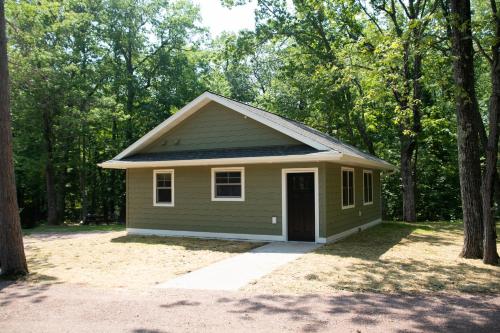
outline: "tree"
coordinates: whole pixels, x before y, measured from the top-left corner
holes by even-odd
[[[12,136],[10,111],[9,80],[5,12],[4,0],[0,0],[0,143],[0,250],[0,266],[2,275],[26,275],[28,271],[24,250],[17,199],[13,161]]]
[[[495,0],[490,1],[491,12],[487,27],[479,35],[487,35],[491,30],[491,53],[487,52],[472,29],[471,2],[452,0],[450,4],[450,27],[455,58],[454,65],[454,77],[457,88],[456,96],[457,108],[459,165],[461,186],[464,226],[464,243],[461,255],[466,258],[483,258],[484,263],[493,264],[498,264],[498,254],[496,248],[496,232],[494,214],[495,210],[493,201],[497,176],[497,168],[500,107],[500,61],[498,51],[500,47],[500,21]],[[490,69],[491,91],[488,108],[489,132],[486,131],[479,108],[475,88],[475,73],[473,40],[481,53],[487,59]],[[481,149],[485,154],[484,172],[481,175]]]
[[[477,102],[475,89],[474,60],[474,52],[472,38],[470,0],[451,0],[450,4],[451,24],[453,51],[455,58],[453,67],[455,84],[457,85],[456,94],[457,138],[459,162],[459,170],[464,226],[464,241],[461,256],[465,258],[482,258],[482,207],[480,191],[481,179],[479,144],[479,134],[476,126]]]
[[[198,25],[198,9],[188,1],[146,0],[141,1],[119,0],[38,0],[6,3],[9,24],[12,97],[15,167],[18,178],[18,195],[22,223],[28,226],[44,221],[52,224],[85,220],[87,214],[100,215],[107,221],[124,220],[124,175],[121,171],[99,169],[96,164],[114,156],[125,147],[206,89],[202,76],[209,73],[198,47],[203,41],[203,30]]]
[[[437,1],[408,0],[408,2],[392,0],[371,0],[367,6],[362,0],[360,6],[376,27],[378,32],[383,35],[394,39],[392,43],[400,43],[400,61],[389,63],[389,71],[386,75],[387,85],[391,90],[397,105],[396,114],[398,126],[398,134],[400,142],[400,165],[403,196],[403,221],[416,221],[417,160],[419,140],[422,130],[422,112],[424,108],[424,88],[422,80],[425,51],[424,42],[437,7]],[[384,18],[389,23],[384,25]]]
[[[485,159],[481,185],[483,224],[483,262],[487,264],[498,264],[499,257],[497,252],[494,197],[495,191],[499,190],[498,185],[495,190],[495,182],[498,182],[497,160],[498,156],[500,109],[500,19],[498,9],[495,0],[490,0],[490,11],[486,15],[486,34],[490,38],[484,38],[490,46],[488,52],[488,48],[484,48],[479,38],[473,38],[481,53],[487,61],[490,68],[491,91],[488,108],[488,132],[487,134],[478,110],[476,110],[476,127],[483,146]]]

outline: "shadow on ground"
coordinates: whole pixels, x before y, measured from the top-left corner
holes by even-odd
[[[6,306],[19,299],[27,298],[32,303],[40,303],[44,301],[47,296],[42,294],[50,288],[51,284],[42,284],[32,285],[21,282],[9,281],[5,281],[0,280],[0,308]],[[15,285],[17,285],[17,288],[7,288]]]
[[[36,286],[20,283],[0,282],[0,320],[7,331],[70,331],[83,327],[97,332],[120,331],[153,333],[172,332],[197,332],[201,331],[218,332],[277,332],[281,331],[304,332],[461,332],[498,332],[500,327],[500,297],[496,295],[480,295],[448,294],[440,292],[429,295],[359,293],[342,292],[331,295],[317,295],[313,294],[298,296],[291,295],[236,293],[232,292],[164,290],[144,291],[122,291],[86,288],[74,285]]]
[[[227,309],[228,313],[237,315],[238,319],[246,322],[259,321],[264,317],[279,318],[283,323],[283,327],[296,327],[299,331],[310,332],[323,331],[327,329],[338,328],[342,331],[359,327],[364,329],[380,331],[380,328],[386,327],[396,332],[420,331],[431,332],[495,332],[500,328],[500,319],[498,315],[500,308],[499,304],[493,301],[494,296],[484,296],[469,297],[439,293],[434,296],[401,295],[393,294],[386,295],[369,293],[359,294],[344,293],[340,295],[328,297],[316,295],[290,296],[282,295],[261,295],[243,298],[223,297],[218,298],[213,306],[221,306]],[[195,314],[203,303],[185,300],[160,305],[164,309],[180,308]]]
[[[150,236],[126,235],[127,236],[122,236],[111,239],[111,242],[116,243],[135,243],[157,245],[178,246],[191,251],[212,251],[232,253],[240,253],[266,244],[267,243],[255,242],[248,242],[224,240],[212,239],[205,239],[182,237],[172,237]],[[242,244],[246,244],[249,246],[245,246],[242,250]]]
[[[334,243],[328,244],[315,251],[319,254],[345,256],[375,261],[379,259],[382,255],[417,231],[421,232],[419,241],[433,244],[434,246],[448,245],[452,244],[450,241],[432,234],[432,227],[421,224],[386,222],[353,235],[338,242]]]
[[[334,290],[389,292],[431,292],[447,290],[472,293],[479,292],[485,293],[500,292],[500,275],[498,269],[492,266],[483,265],[478,261],[471,260],[467,261],[458,260],[462,232],[460,223],[391,223],[384,223],[335,243],[324,246],[315,251],[316,255],[337,257],[344,262],[341,271],[335,271],[334,267],[328,267],[305,276],[305,280],[315,280],[319,283],[327,283]],[[396,246],[400,247],[388,257],[383,255]],[[324,261],[332,264],[332,259],[325,257]],[[336,277],[329,281],[330,276]]]

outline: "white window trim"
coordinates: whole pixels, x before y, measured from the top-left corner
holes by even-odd
[[[219,168],[211,168],[211,201],[245,201],[245,167],[221,167]],[[232,172],[236,171],[241,172],[241,197],[237,198],[237,197],[232,198],[226,197],[215,197],[215,172]]]
[[[356,198],[355,197],[355,172],[354,168],[345,167],[341,167],[341,180],[340,184],[341,190],[341,205],[342,209],[350,209],[355,207]],[[344,206],[343,195],[343,171],[351,171],[353,176],[353,204],[351,205]]]
[[[153,173],[153,206],[158,207],[174,207],[175,195],[174,196],[175,190],[175,176],[174,169],[162,169],[160,170],[154,170]],[[157,200],[157,184],[156,175],[159,174],[171,174],[171,197],[172,199],[170,203],[158,203]]]
[[[372,205],[373,203],[373,193],[374,195],[373,186],[373,171],[371,170],[363,170],[363,205]],[[365,196],[364,198],[365,188],[365,181],[364,183],[365,178],[364,175],[366,174],[370,174],[371,176],[371,196],[372,200],[368,202],[365,202]]]

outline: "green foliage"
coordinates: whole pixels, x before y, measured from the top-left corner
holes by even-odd
[[[48,167],[54,168],[57,206],[63,220],[79,220],[88,213],[100,214],[111,220],[124,219],[124,172],[99,169],[96,164],[111,158],[205,89],[198,75],[203,61],[198,54],[205,30],[199,26],[199,10],[188,1],[145,0],[141,1],[115,0],[103,1],[43,0],[8,2],[12,94],[12,103],[15,143],[16,169],[19,199],[24,225],[31,225],[45,218],[47,197],[46,178]]]
[[[88,213],[103,215],[110,220],[124,219],[124,172],[99,169],[96,164],[112,157],[206,89],[306,123],[399,166],[402,137],[417,137],[418,147],[415,154],[418,218],[422,220],[459,218],[461,214],[458,177],[451,52],[447,40],[444,18],[436,1],[426,1],[427,6],[417,18],[409,19],[401,2],[395,1],[395,17],[382,9],[391,1],[337,0],[293,0],[293,9],[286,0],[258,0],[255,31],[228,32],[212,39],[201,23],[197,7],[187,0],[81,0],[7,1],[16,171],[19,201],[25,226],[47,218],[47,171],[51,164],[55,172],[56,201],[65,221],[78,221]],[[402,205],[400,173],[384,178],[384,212],[387,218],[400,219]],[[485,115],[490,90],[488,62],[483,57],[477,56],[477,86],[480,108]],[[486,3],[474,1],[475,24],[482,33],[478,35],[482,45],[489,47],[493,41]],[[408,80],[403,70],[417,55],[422,57],[422,72],[417,81]],[[421,111],[421,131],[412,127],[414,105]],[[244,0],[221,0],[222,5],[230,7],[248,3]],[[418,99],[412,95],[413,83],[421,84],[422,94]]]

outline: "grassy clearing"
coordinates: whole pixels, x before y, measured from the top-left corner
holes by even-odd
[[[28,235],[42,233],[71,233],[82,232],[105,231],[121,231],[125,229],[125,225],[118,224],[100,225],[91,225],[69,224],[65,224],[63,225],[57,226],[41,225],[34,228],[24,229],[22,230],[24,235]]]
[[[338,242],[324,246],[281,268],[246,288],[251,291],[283,293],[326,293],[336,290],[388,292],[406,292],[413,293],[442,291],[453,292],[500,292],[500,267],[494,267],[482,264],[481,260],[465,260],[458,257],[462,243],[462,227],[460,223],[443,222],[421,223],[416,224],[387,222]]]
[[[28,280],[32,282],[59,283],[69,283],[82,284],[105,288],[114,287],[139,288],[151,287],[176,276],[205,266],[220,260],[262,245],[261,243],[214,240],[206,240],[187,238],[176,238],[145,236],[126,236],[124,232],[110,232],[112,233],[81,235],[74,237],[25,237],[26,251],[30,273]]]

